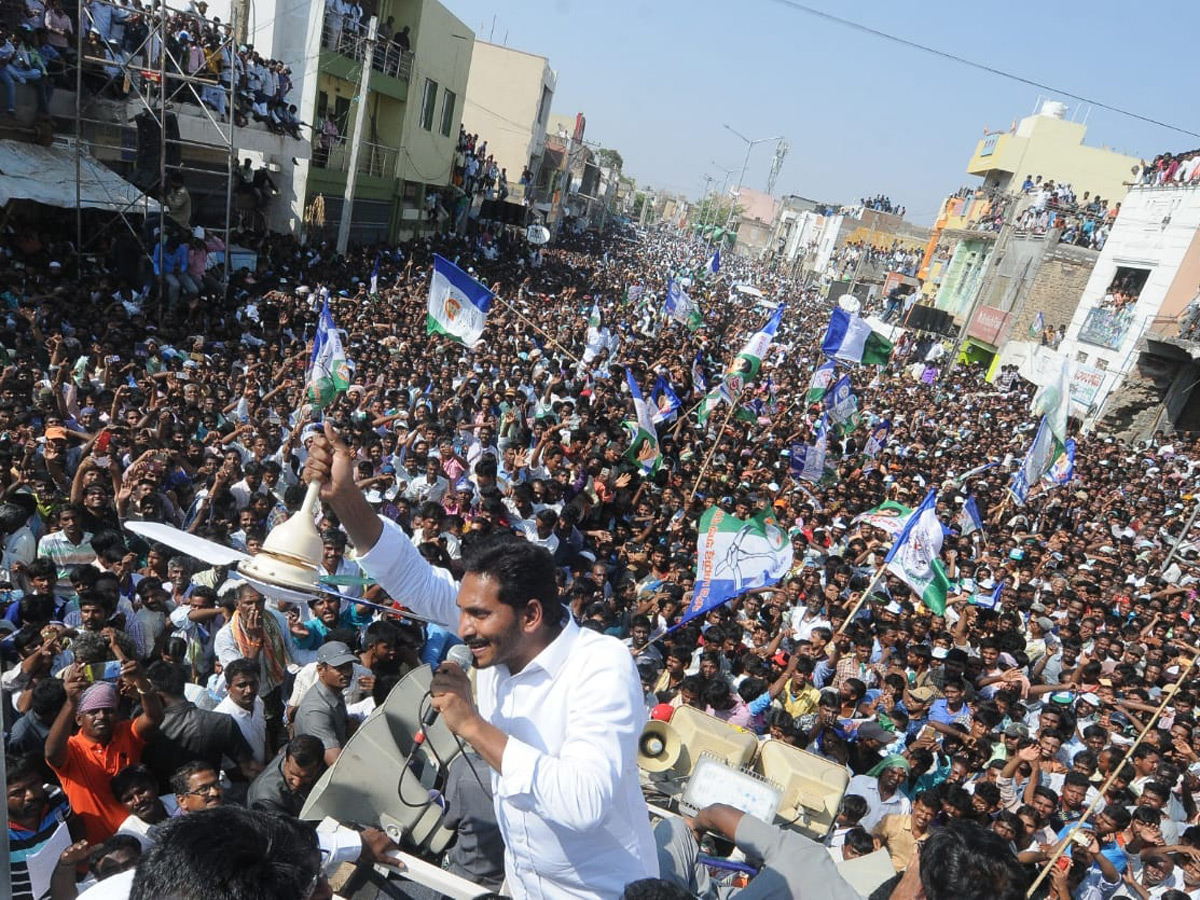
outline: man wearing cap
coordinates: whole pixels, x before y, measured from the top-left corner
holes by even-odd
[[[93,844],[101,843],[118,829],[129,812],[111,792],[111,778],[125,767],[139,762],[146,742],[156,733],[163,717],[162,705],[138,662],[126,659],[121,665],[121,676],[137,693],[142,713],[132,722],[118,718],[119,695],[115,685],[100,681],[90,684],[82,666],[72,665],[64,680],[66,700],[47,736],[44,753],[46,761],[57,775],[73,809],[83,822],[86,838]],[[76,724],[79,730],[70,734]]]
[[[349,735],[347,710],[342,691],[349,686],[357,659],[342,641],[331,641],[322,645],[317,652],[317,682],[304,695],[297,710],[293,726],[293,734],[306,734],[322,740],[325,765],[332,765],[339,755]]]

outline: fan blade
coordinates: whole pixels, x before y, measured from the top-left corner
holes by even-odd
[[[326,576],[322,575],[319,580],[324,584],[340,586],[360,587],[371,586],[377,583],[375,579],[361,576],[345,575],[332,575]]]
[[[151,541],[164,544],[185,555],[193,557],[214,566],[233,565],[249,558],[245,553],[197,536],[163,523],[147,521],[128,521],[124,527],[131,532]]]

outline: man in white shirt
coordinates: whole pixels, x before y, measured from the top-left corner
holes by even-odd
[[[449,481],[442,473],[441,465],[436,458],[431,457],[427,462],[425,474],[411,480],[405,495],[410,502],[414,504],[428,502],[441,503],[449,489]]]
[[[216,706],[215,711],[225,713],[231,716],[251,748],[255,762],[262,766],[267,763],[266,746],[267,734],[263,700],[258,695],[260,680],[259,664],[254,660],[236,659],[223,672],[229,694]]]
[[[478,673],[477,707],[467,675],[454,665],[442,664],[431,687],[433,704],[448,727],[472,745],[490,766],[497,818],[506,849],[507,885],[515,898],[617,898],[629,882],[658,875],[658,862],[646,806],[638,784],[637,744],[645,719],[640,680],[629,651],[617,640],[576,626],[557,594],[552,557],[542,548],[501,536],[482,543],[467,560],[461,586],[446,571],[429,566],[398,527],[376,515],[354,483],[353,456],[327,425],[327,434],[313,443],[305,478],[329,483],[322,490],[360,554],[359,564],[388,591],[437,621],[457,623],[456,631],[472,651]]]

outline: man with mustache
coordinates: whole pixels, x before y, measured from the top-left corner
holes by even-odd
[[[638,785],[637,742],[645,721],[640,680],[629,651],[619,640],[578,628],[558,596],[553,557],[546,549],[511,536],[486,537],[464,552],[465,575],[460,585],[445,571],[432,568],[396,525],[377,516],[354,481],[354,459],[347,445],[327,426],[311,445],[305,479],[322,483],[322,497],[331,505],[356,548],[360,565],[392,596],[435,619],[457,623],[457,633],[471,650],[478,673],[478,706],[467,675],[456,665],[442,664],[431,683],[432,702],[449,728],[469,743],[490,766],[497,818],[505,842],[507,883],[514,897],[616,898],[628,882],[658,875],[657,857],[645,803]]]

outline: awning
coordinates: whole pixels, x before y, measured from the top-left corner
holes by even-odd
[[[49,147],[8,140],[0,140],[0,205],[15,199],[28,200],[51,206],[74,209],[78,201],[81,207],[119,211],[141,212],[146,209],[142,191],[85,152],[80,159],[78,199],[76,191],[76,159],[74,150],[56,147]],[[157,211],[160,203],[149,198],[149,211]]]

